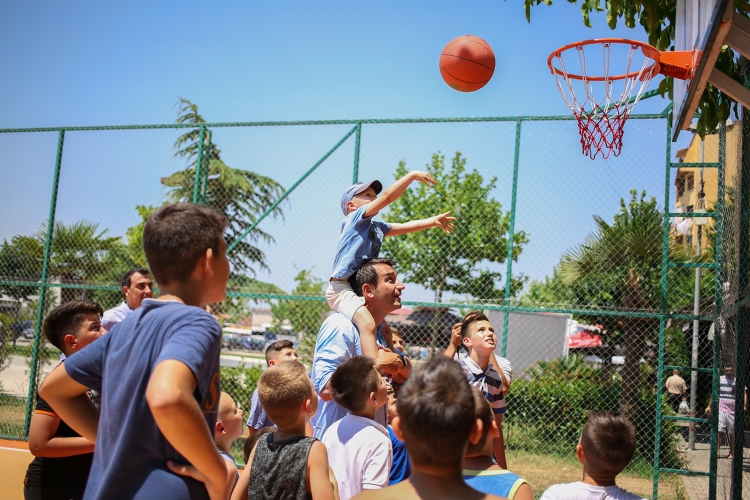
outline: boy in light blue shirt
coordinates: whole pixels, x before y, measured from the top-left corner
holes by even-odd
[[[387,188],[379,198],[378,194],[382,191],[382,184],[376,180],[365,183],[357,183],[346,190],[341,199],[341,208],[345,216],[342,226],[342,231],[326,296],[329,306],[335,311],[343,314],[356,325],[359,331],[362,354],[376,359],[378,355],[376,340],[376,326],[372,316],[364,305],[364,298],[356,295],[348,281],[349,277],[367,260],[377,258],[385,236],[395,236],[423,230],[433,227],[440,227],[448,234],[452,233],[454,217],[448,212],[425,219],[398,224],[391,224],[373,220],[374,216],[401,196],[411,183],[417,180],[433,188],[438,183],[425,171],[412,171]]]

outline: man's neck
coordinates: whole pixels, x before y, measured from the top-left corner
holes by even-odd
[[[364,303],[373,318],[375,325],[380,325],[384,321],[386,317],[391,311],[386,311],[382,310],[371,303]]]

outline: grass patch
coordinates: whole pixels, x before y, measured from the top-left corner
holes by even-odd
[[[566,457],[544,454],[535,454],[519,450],[508,450],[507,459],[510,470],[526,479],[530,483],[536,499],[540,498],[546,489],[553,484],[566,483],[578,481],[582,479],[582,466],[574,456]],[[653,477],[646,477],[640,464],[633,464],[617,477],[617,485],[643,498],[652,498],[653,488]],[[682,500],[688,497],[680,476],[663,474],[660,480],[659,499]]]
[[[12,355],[30,357],[32,354],[32,345],[18,345],[14,346],[10,345],[5,348],[11,356]],[[47,346],[40,352],[40,356],[44,359],[55,359],[59,358],[61,351],[53,346]]]
[[[2,394],[0,394],[0,435],[12,437],[23,437],[23,431],[25,419],[25,411],[26,399]]]

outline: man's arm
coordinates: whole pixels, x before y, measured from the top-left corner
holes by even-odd
[[[146,400],[158,427],[167,440],[197,471],[205,485],[212,500],[223,500],[228,497],[231,489],[224,460],[218,452],[213,437],[210,433],[203,414],[193,394],[197,386],[197,381],[191,369],[181,361],[167,358],[156,366],[149,381],[146,391]],[[196,480],[199,476],[192,475]]]
[[[87,394],[88,388],[74,380],[68,374],[65,368],[65,364],[60,364],[46,378],[39,389],[39,394],[54,410],[59,417],[74,430],[91,443],[95,443],[98,431],[99,411],[91,401]]]
[[[422,171],[412,171],[398,180],[390,186],[378,197],[367,205],[365,210],[364,217],[371,217],[377,215],[377,213],[400,197],[403,192],[407,189],[411,182],[418,180],[424,183],[428,186],[432,187],[438,183],[426,172]]]
[[[444,230],[446,234],[450,234],[453,230],[454,224],[451,222],[457,219],[454,217],[449,217],[451,211],[425,219],[416,220],[405,223],[392,223],[391,228],[385,236],[395,236],[419,231],[435,227],[439,227]]]

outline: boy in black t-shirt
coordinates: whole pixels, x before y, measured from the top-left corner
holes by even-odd
[[[81,436],[67,425],[41,397],[37,397],[37,401],[29,432],[29,449],[35,457],[28,467],[24,482],[24,500],[59,499],[66,500],[83,498],[84,491],[93,459],[94,444]],[[73,300],[65,303],[53,309],[44,321],[43,330],[46,338],[69,358],[105,333],[101,325],[102,306],[90,301]],[[88,397],[98,406],[100,396],[94,391],[89,391]]]
[[[188,203],[175,203],[160,207],[147,221],[143,234],[144,253],[161,292],[158,299],[144,299],[142,305],[99,341],[51,372],[38,391],[71,427],[97,445],[86,491],[86,500],[166,498],[173,500],[221,499],[228,497],[235,477],[230,475],[213,439],[220,394],[220,356],[222,336],[221,324],[203,308],[209,303],[221,302],[226,296],[226,286],[230,271],[224,232],[228,224],[227,217],[216,209]],[[95,407],[82,397],[88,386],[102,392],[101,417]]]

